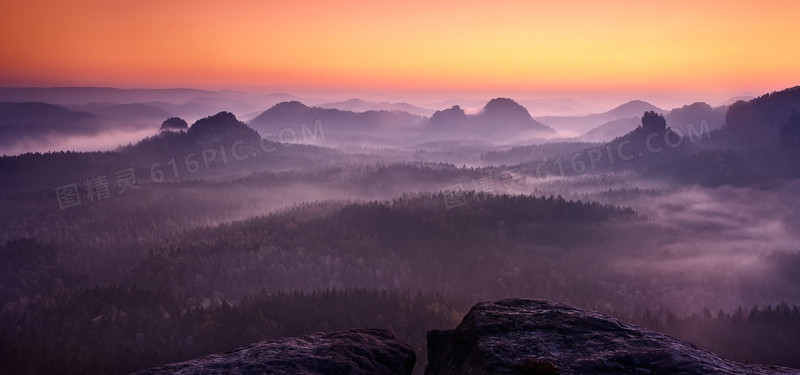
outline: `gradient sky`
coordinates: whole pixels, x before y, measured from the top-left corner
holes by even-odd
[[[458,92],[616,91],[764,92],[800,84],[800,48],[796,45],[800,32],[799,1],[660,1],[656,4],[642,1],[401,1],[390,3],[383,1],[166,1],[162,0],[34,1],[4,0],[0,5],[0,86],[45,86],[188,87],[209,88],[334,89],[341,88],[413,92],[443,91]]]

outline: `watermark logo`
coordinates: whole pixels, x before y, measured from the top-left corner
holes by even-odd
[[[686,124],[686,135],[682,129],[673,129],[669,128],[664,132],[653,132],[643,137],[639,136],[632,139],[626,139],[616,142],[574,153],[567,157],[558,157],[550,161],[537,164],[533,174],[538,178],[557,177],[565,177],[569,175],[579,175],[596,170],[604,163],[608,166],[612,166],[619,162],[627,162],[650,155],[661,153],[669,149],[677,149],[688,143],[693,144],[703,139],[711,139],[711,131],[707,120],[701,120],[699,129],[691,123]],[[643,141],[643,147],[636,147],[635,141]]]
[[[524,186],[524,177],[520,167],[511,169],[501,171],[495,175],[489,176],[485,176],[463,183],[458,183],[449,185],[442,188],[443,197],[445,208],[449,210],[455,208],[468,206],[468,191],[472,191],[484,193],[473,197],[479,201],[488,199],[488,196],[513,193],[516,188]]]
[[[83,181],[83,196],[77,182],[57,187],[54,189],[60,210],[80,206],[84,203],[83,197],[89,202],[98,202],[112,197],[112,191],[110,183],[107,176],[103,175],[99,175],[88,178]],[[129,190],[137,190],[140,188],[137,184],[135,172],[133,168],[128,168],[114,172],[114,183],[118,188],[116,191],[117,195],[121,195],[125,193]]]

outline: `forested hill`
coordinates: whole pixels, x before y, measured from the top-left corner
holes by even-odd
[[[324,210],[327,204],[305,204],[297,211],[187,232],[177,243],[156,250],[126,273],[126,284],[155,289],[168,284],[177,292],[198,295],[219,294],[231,299],[246,294],[258,285],[266,285],[269,291],[303,288],[340,287],[418,288],[424,290],[438,290],[460,294],[495,287],[499,293],[506,293],[504,283],[496,284],[498,273],[505,273],[520,257],[532,262],[534,258],[552,256],[555,248],[563,249],[560,254],[573,248],[584,247],[605,237],[604,223],[631,219],[633,211],[599,204],[567,201],[559,197],[493,196],[468,192],[462,197],[467,205],[445,209],[445,195],[441,194],[379,202],[348,204],[331,214],[307,220],[300,220],[316,210]],[[506,274],[505,278],[520,279],[519,285],[526,285],[523,274]]]

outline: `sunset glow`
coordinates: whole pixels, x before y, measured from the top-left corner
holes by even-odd
[[[603,90],[764,91],[795,85],[800,79],[800,50],[794,45],[800,29],[797,19],[800,3],[793,1],[744,2],[740,1],[669,1],[656,4],[628,1],[595,2],[591,1],[534,2],[530,1],[407,1],[394,3],[361,1],[227,1],[224,7],[213,1],[11,1],[0,4],[0,86],[49,86],[82,85],[129,87],[175,87],[307,89],[311,88],[416,91],[470,91]]]

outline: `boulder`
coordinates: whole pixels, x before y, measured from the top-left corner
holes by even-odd
[[[475,305],[454,330],[433,330],[428,333],[428,364],[424,373],[430,375],[453,374],[797,374],[800,370],[771,366],[739,363],[723,359],[716,355],[685,342],[599,314],[541,300],[506,299],[493,302],[485,302]]]
[[[350,374],[411,374],[415,363],[415,354],[412,348],[398,340],[394,335],[383,329],[357,329],[331,333],[317,333],[304,336],[267,341],[251,344],[229,352],[209,355],[185,362],[176,363],[135,373],[139,375],[178,374]]]

